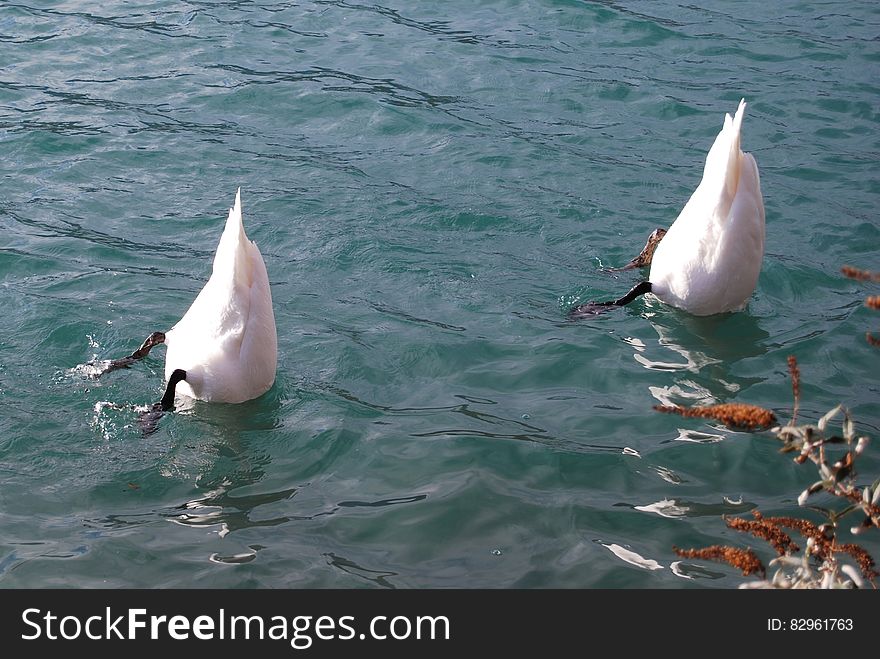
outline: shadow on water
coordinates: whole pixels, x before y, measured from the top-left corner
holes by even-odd
[[[252,519],[252,513],[260,507],[291,499],[295,496],[298,488],[291,488],[254,495],[233,496],[231,490],[256,483],[262,478],[261,474],[249,482],[246,477],[238,480],[226,479],[206,495],[180,504],[171,512],[162,512],[160,515],[184,526],[199,527],[219,527],[218,534],[222,537],[233,531],[249,528],[278,526],[295,518],[285,515],[260,519]]]
[[[208,403],[179,399],[176,411],[165,414],[152,435],[144,436],[123,432],[123,424],[108,424],[102,445],[92,466],[101,481],[96,494],[107,499],[108,514],[85,518],[83,524],[95,538],[165,521],[196,530],[210,530],[222,539],[234,532],[275,527],[294,522],[312,521],[328,516],[380,509],[424,501],[429,494],[417,493],[366,499],[327,499],[332,493],[319,491],[318,498],[298,496],[311,487],[310,482],[279,485],[272,466],[279,450],[285,447],[290,435],[278,432],[284,425],[285,406],[291,401],[283,377],[267,394],[255,400],[233,405]],[[262,545],[248,544],[207,557],[213,563],[240,564],[254,561]],[[134,509],[118,510],[120,489],[141,500]],[[118,416],[131,416],[131,409],[111,408]],[[341,558],[348,571],[357,572],[357,566]],[[189,482],[196,488],[185,493]],[[264,483],[268,474],[273,484]],[[108,480],[106,470],[114,471]]]
[[[659,337],[656,344],[631,337],[624,340],[635,349],[633,358],[646,369],[673,374],[674,384],[649,386],[652,396],[663,404],[680,404],[683,399],[691,403],[723,402],[736,397],[741,392],[767,379],[762,377],[750,377],[736,374],[734,367],[739,362],[764,355],[768,352],[767,342],[770,336],[760,325],[758,319],[746,312],[699,317],[672,310],[644,314]]]
[[[199,423],[209,426],[221,437],[232,443],[237,441],[243,433],[275,429],[283,426],[281,414],[286,395],[280,382],[276,383],[270,390],[256,399],[235,404],[211,403],[190,400],[184,405],[177,406],[183,415],[195,417]]]
[[[329,565],[339,570],[370,582],[384,588],[395,589],[395,587],[388,579],[397,576],[397,573],[390,571],[373,570],[363,567],[348,559],[330,552],[325,554]]]
[[[685,358],[689,368],[698,368],[713,363],[722,363],[732,364],[747,358],[760,356],[769,352],[766,343],[770,335],[759,324],[758,319],[746,312],[729,313],[710,316],[695,316],[669,308],[669,313],[649,313],[645,315],[659,336],[659,345],[675,352]]]
[[[265,431],[281,428],[282,385],[277,385],[260,399],[236,405],[209,404],[192,401],[171,419],[169,432],[176,436],[158,471],[162,476],[176,480],[194,480],[200,494],[179,504],[161,508],[145,514],[113,515],[101,520],[91,520],[94,525],[115,528],[152,522],[157,516],[185,527],[215,529],[221,538],[236,531],[261,527],[272,527],[296,521],[307,521],[353,509],[378,508],[418,502],[427,498],[426,493],[370,500],[342,500],[314,510],[314,501],[307,504],[302,512],[296,512],[297,506],[293,500],[308,484],[252,493],[271,470],[273,445],[266,443]],[[256,548],[250,547],[253,551],[226,556],[212,555],[211,561],[240,563],[254,560]],[[183,424],[199,424],[200,432],[179,432]],[[197,444],[189,443],[187,436],[200,438]],[[258,433],[262,439],[252,441],[251,433]]]
[[[229,493],[232,489],[244,487],[251,484],[241,480],[235,481],[230,479],[222,482],[205,496],[184,502],[172,510],[160,511],[160,516],[183,526],[199,528],[216,528],[220,538],[226,537],[231,532],[262,527],[272,527],[299,521],[311,521],[323,517],[331,516],[347,509],[358,508],[379,508],[422,501],[428,498],[423,494],[372,501],[343,501],[310,514],[286,514],[270,517],[256,518],[267,507],[280,502],[286,511],[296,507],[290,502],[302,488],[292,488],[252,495],[235,496]],[[216,562],[240,562],[238,554],[230,561],[222,560],[215,555],[210,559]]]
[[[264,477],[272,461],[271,448],[265,441],[252,441],[252,437],[281,427],[283,394],[277,385],[259,399],[239,404],[212,404],[180,399],[174,411],[164,413],[149,434],[126,432],[137,427],[137,414],[129,407],[106,402],[97,404],[96,421],[106,442],[97,451],[107,459],[98,462],[116,463],[115,477],[106,486],[115,487],[121,482],[128,482],[133,489],[143,489],[147,496],[170,489],[174,483],[194,482],[199,489],[208,493],[180,506],[185,509],[190,503],[195,508],[219,501],[219,505],[231,509],[249,509],[292,496],[296,489],[288,489],[256,497],[228,497],[230,491],[259,483]],[[119,465],[136,468],[123,471],[118,469]],[[134,519],[139,515],[126,515]]]

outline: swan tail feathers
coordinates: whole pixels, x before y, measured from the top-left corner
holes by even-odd
[[[725,115],[724,125],[715,140],[706,158],[702,184],[706,185],[717,197],[720,203],[720,207],[728,206],[736,194],[740,179],[743,153],[741,149],[741,128],[747,103],[742,99],[734,116]]]
[[[253,244],[249,241],[244,229],[242,217],[240,194],[240,187],[236,193],[234,205],[230,208],[228,218],[215,255],[213,265],[213,273],[222,277],[226,277],[247,287],[251,286],[251,265]]]

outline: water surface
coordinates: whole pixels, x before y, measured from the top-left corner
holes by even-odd
[[[880,439],[879,351],[864,342],[865,331],[880,331],[880,317],[862,304],[875,287],[841,278],[842,264],[880,270],[878,208],[880,6],[842,2],[521,2],[171,1],[27,2],[0,5],[0,306],[0,585],[7,587],[604,587],[641,588],[734,587],[744,579],[727,566],[677,559],[671,547],[751,542],[725,527],[721,514],[797,514],[796,497],[816,473],[779,454],[771,438],[652,412],[654,403],[758,402],[787,420],[792,404],[785,357],[795,353],[803,369],[802,417],[813,420],[841,401],[851,408],[861,432]],[[154,402],[162,393],[163,350],[139,365],[96,382],[71,371],[79,363],[129,354],[149,332],[173,326],[206,280],[226,213],[240,185],[248,235],[260,245],[270,273],[279,338],[279,379],[266,397],[238,406],[199,404],[163,419],[155,435],[142,437],[129,406]],[[699,180],[706,150],[741,96],[749,101],[742,142],[759,163],[767,215],[767,254],[757,290],[745,313],[698,319],[646,300],[590,321],[568,322],[569,305],[623,294],[639,275],[605,271],[632,258],[653,228],[670,225]],[[865,484],[880,473],[875,447],[860,464]],[[868,535],[863,544],[880,558],[880,541]]]

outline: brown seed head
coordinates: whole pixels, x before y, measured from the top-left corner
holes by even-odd
[[[708,560],[715,560],[725,562],[741,570],[744,576],[757,573],[765,577],[765,568],[755,553],[750,549],[742,549],[726,546],[715,545],[706,548],[685,550],[673,547],[674,553],[684,558],[698,558]]]
[[[828,558],[832,549],[832,545],[830,540],[820,527],[805,519],[788,517],[765,517],[761,520],[773,526],[789,528],[793,529],[806,538],[812,538],[815,543],[813,551],[816,556],[821,560]]]
[[[789,355],[787,360],[790,376],[791,376],[794,402],[792,418],[790,425],[794,425],[796,420],[799,407],[800,389],[800,373],[796,358],[794,355]]]
[[[851,543],[834,546],[833,551],[837,553],[846,553],[852,556],[857,562],[864,577],[869,580],[873,581],[873,579],[880,575],[874,568],[875,562],[865,549],[858,545]]]
[[[653,407],[654,410],[666,413],[674,413],[686,417],[694,417],[709,418],[719,421],[732,428],[740,430],[760,430],[768,428],[776,423],[776,417],[772,412],[759,406],[737,403],[722,404],[705,406],[695,406],[688,408],[680,406],[667,406],[657,405]]]
[[[842,274],[849,278],[861,281],[871,281],[880,282],[880,273],[875,273],[870,271],[858,269],[851,266],[843,266],[841,269]]]
[[[737,518],[726,518],[725,521],[728,527],[736,530],[749,533],[768,542],[780,556],[793,552],[799,551],[799,547],[792,541],[791,537],[776,525],[764,519],[757,513],[754,521]]]

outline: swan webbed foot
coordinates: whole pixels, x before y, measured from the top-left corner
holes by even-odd
[[[140,347],[127,357],[122,358],[105,362],[101,370],[94,377],[98,378],[107,373],[124,368],[128,368],[134,363],[142,359],[148,355],[151,349],[157,345],[164,343],[165,339],[165,333],[156,331],[150,334]]]
[[[161,403],[158,402],[153,404],[150,408],[145,411],[139,412],[138,417],[138,423],[144,437],[151,435],[158,430],[159,422],[164,415],[165,411],[161,408]]]
[[[573,307],[569,310],[568,315],[569,319],[575,319],[588,317],[602,314],[608,312],[615,306],[613,302],[589,302],[584,304]]]
[[[650,266],[653,258],[654,253],[658,245],[667,232],[667,230],[662,228],[656,228],[650,235],[640,254],[623,267],[616,269],[621,271],[625,270]]]
[[[624,296],[616,300],[599,302],[589,302],[585,304],[574,307],[570,310],[568,316],[573,319],[598,315],[606,312],[615,307],[627,305],[638,297],[646,293],[651,292],[652,286],[649,281],[643,281],[635,286]]]

